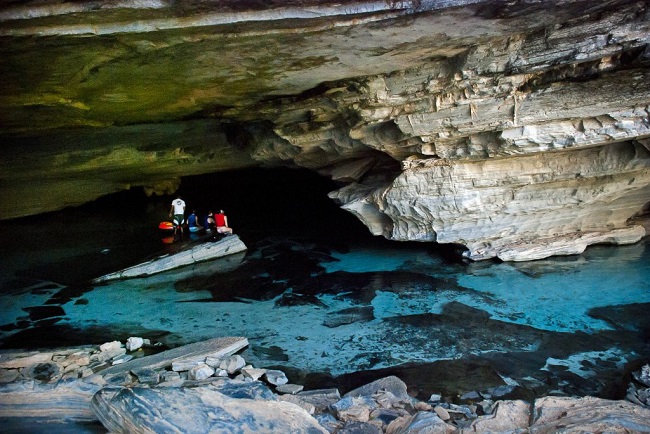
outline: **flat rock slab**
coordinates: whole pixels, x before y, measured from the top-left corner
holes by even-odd
[[[206,241],[192,246],[192,247],[170,254],[164,255],[146,262],[130,267],[114,273],[110,273],[93,280],[94,284],[112,280],[139,277],[144,277],[170,270],[189,265],[238,253],[247,250],[246,245],[241,241],[237,235],[231,235],[214,242]]]
[[[101,386],[80,381],[62,381],[55,385],[39,383],[32,381],[24,381],[5,384],[0,387],[0,418],[4,420],[14,418],[21,420],[44,418],[57,421],[64,418],[68,420],[91,422],[96,420],[95,416],[91,410],[89,404],[93,395],[99,390]]]
[[[229,356],[235,353],[249,344],[248,339],[243,337],[221,337],[186,345],[169,350],[153,355],[132,360],[128,362],[113,366],[99,372],[104,378],[109,379],[131,371],[141,371],[144,369],[160,369],[170,366],[175,362],[191,363],[192,362],[201,363],[205,361],[207,357],[224,358]]]
[[[530,428],[530,434],[541,434],[561,432],[596,432],[619,433],[650,433],[650,409],[626,401],[601,399],[593,397],[586,397],[578,399],[566,397],[554,397],[550,396],[535,400],[535,414],[534,421]]]
[[[94,395],[91,406],[93,411],[108,431],[116,433],[159,433],[163,432],[204,433],[230,433],[234,432],[249,433],[264,432],[304,434],[328,433],[309,413],[297,406],[288,402],[231,398],[210,387],[182,388],[137,388],[104,388]]]

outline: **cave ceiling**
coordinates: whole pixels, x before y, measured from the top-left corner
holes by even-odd
[[[585,203],[604,202],[603,197],[592,197],[596,179],[611,176],[609,203],[619,204],[600,224],[602,210],[581,208],[567,218],[579,223],[558,222],[544,234],[568,236],[584,230],[623,229],[630,217],[642,213],[648,197],[648,175],[650,22],[647,1],[500,1],[490,0],[344,1],[291,0],[282,2],[182,0],[45,1],[3,2],[0,6],[0,184],[2,192],[0,219],[16,218],[80,204],[116,191],[142,187],[150,194],[173,193],[184,176],[252,167],[304,167],[340,182],[342,188],[330,196],[359,218],[376,234],[393,239],[451,242],[469,246],[473,258],[493,257],[513,246],[490,247],[519,221],[487,229],[490,235],[463,233],[463,225],[484,223],[456,201],[454,215],[434,198],[451,193],[481,205],[486,213],[518,213],[499,202],[503,194],[518,202],[517,194],[544,180],[545,186],[527,193],[532,200],[546,198],[539,211],[566,200],[568,188]],[[540,172],[539,164],[556,165],[551,174]],[[566,178],[581,172],[590,184]],[[607,170],[588,168],[596,158]]]

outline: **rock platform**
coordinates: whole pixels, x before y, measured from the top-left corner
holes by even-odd
[[[499,399],[484,391],[469,392],[453,402],[435,393],[425,402],[411,397],[405,383],[396,376],[387,376],[342,394],[338,389],[304,390],[303,386],[291,383],[283,371],[251,367],[237,352],[249,345],[245,337],[221,337],[147,355],[144,350],[156,351],[156,346],[144,339],[132,337],[124,344],[114,341],[102,345],[44,351],[0,351],[0,419],[4,432],[78,432],[151,433],[166,432],[207,433],[261,432],[387,434],[502,432],[517,433],[600,432],[620,433],[650,432],[650,364],[635,372],[625,402],[589,397],[546,396],[533,401]]]

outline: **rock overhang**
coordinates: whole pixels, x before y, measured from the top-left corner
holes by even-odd
[[[530,259],[571,251],[570,244],[639,239],[640,229],[627,221],[642,211],[650,196],[648,166],[648,43],[650,39],[647,4],[642,1],[588,2],[475,1],[355,2],[290,1],[263,7],[254,2],[92,2],[27,4],[0,9],[1,75],[4,85],[0,100],[3,200],[1,218],[18,217],[82,203],[113,191],[140,186],[157,193],[173,192],[182,176],[246,167],[283,165],[306,167],[348,185],[330,196],[365,222],[372,232],[392,239],[449,242],[467,245],[470,258]],[[626,232],[624,237],[609,237],[611,230]],[[535,202],[535,213],[526,208],[529,201]],[[533,246],[542,250],[534,254],[526,253]]]

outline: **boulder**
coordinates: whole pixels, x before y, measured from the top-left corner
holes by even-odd
[[[215,370],[211,367],[205,364],[201,364],[190,369],[189,372],[189,378],[193,380],[202,380],[206,379],[210,377],[214,374]]]
[[[523,401],[518,400],[514,401],[500,401],[495,404],[495,408],[492,414],[479,417],[472,422],[470,427],[473,432],[517,432],[517,430],[525,430],[528,428],[530,416],[530,405]]]
[[[128,351],[134,351],[140,348],[144,345],[144,341],[143,338],[137,337],[129,337],[126,343],[126,347]]]
[[[264,374],[264,378],[271,384],[276,386],[283,385],[288,383],[288,379],[283,371],[276,370],[267,370]]]
[[[455,427],[444,422],[435,413],[429,412],[419,412],[410,417],[400,418],[390,423],[386,432],[392,434],[448,434],[458,432]]]
[[[407,392],[407,386],[402,380],[395,376],[390,376],[388,377],[382,378],[360,387],[345,394],[344,397],[372,396],[374,394],[382,390],[390,392],[398,399],[403,401],[410,402],[411,398]]]
[[[241,356],[237,355],[233,355],[226,358],[220,363],[219,368],[226,370],[229,374],[233,374],[242,369],[245,365],[245,360]]]
[[[193,433],[222,432],[240,432],[244,425],[248,432],[309,433],[327,433],[310,414],[294,404],[276,401],[241,399],[231,398],[215,390],[206,387],[192,388],[137,388],[104,388],[93,396],[91,408],[108,431],[119,433],[131,432],[146,433],[174,432]]]
[[[341,397],[338,389],[315,389],[317,390],[302,391],[297,394],[301,399],[314,405],[317,411],[324,411],[341,399]]]
[[[604,432],[611,433],[650,432],[650,409],[639,406],[626,401],[618,401],[589,397],[580,398],[556,397],[549,396],[535,400],[534,420],[530,428],[530,434],[548,434],[560,431],[567,432]]]

